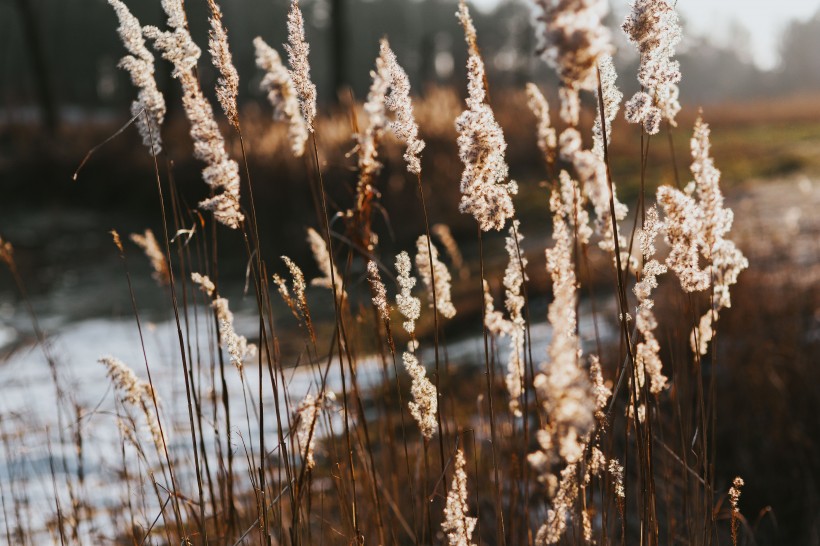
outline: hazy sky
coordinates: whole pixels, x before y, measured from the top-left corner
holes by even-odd
[[[683,31],[698,35],[710,34],[715,37],[715,43],[724,44],[729,41],[728,30],[733,23],[740,23],[749,33],[752,58],[762,68],[771,68],[778,62],[777,51],[780,33],[790,20],[795,19],[806,20],[820,10],[820,0],[678,0],[677,7],[689,25]],[[628,0],[610,0],[610,4],[617,14],[625,14],[628,7]],[[472,0],[477,6],[488,8],[496,4],[498,0]]]

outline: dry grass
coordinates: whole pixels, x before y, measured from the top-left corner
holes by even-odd
[[[391,137],[375,141],[382,171],[362,182],[356,160],[373,108],[350,103],[316,120],[305,157],[293,158],[286,124],[268,121],[268,111],[250,104],[223,130],[228,154],[241,165],[241,220],[230,231],[194,205],[215,192],[201,183],[186,122],[173,118],[163,129],[163,151],[154,162],[125,135],[100,150],[79,177],[92,194],[98,179],[128,174],[136,199],[156,206],[163,222],[149,253],[172,320],[165,325],[173,337],[170,374],[149,353],[152,335],[143,318],[131,275],[134,257],[117,238],[111,248],[121,259],[143,361],[104,360],[117,384],[103,411],[75,404],[33,307],[27,308],[52,380],[54,412],[48,429],[14,415],[0,415],[7,472],[0,479],[5,539],[10,543],[233,544],[661,544],[776,543],[816,539],[819,524],[816,480],[819,427],[813,358],[818,352],[817,248],[792,255],[753,243],[756,211],[732,196],[741,248],[752,258],[752,267],[732,289],[734,306],[721,310],[715,336],[704,355],[690,345],[722,269],[696,254],[694,266],[713,267],[706,290],[684,292],[672,272],[663,275],[654,297],[658,328],[648,327],[633,291],[654,251],[641,254],[636,236],[659,185],[683,185],[690,179],[688,143],[696,112],[686,109],[673,127],[652,138],[617,118],[604,157],[609,185],[630,208],[610,251],[597,248],[611,215],[589,242],[580,223],[597,203],[577,203],[576,185],[561,197],[560,169],[574,170],[571,162],[544,161],[522,90],[498,92],[491,103],[508,145],[506,160],[520,184],[514,227],[507,244],[497,234],[483,234],[469,215],[457,215],[461,170],[454,121],[465,108],[455,89],[430,88],[413,105],[425,147],[421,177],[406,173],[402,144]],[[820,164],[811,146],[820,140],[820,124],[805,121],[820,101],[804,96],[785,103],[719,105],[705,109],[714,134],[712,154],[730,188],[756,189],[748,180],[801,172],[814,173]],[[430,261],[430,226],[446,222],[459,240],[467,266],[462,274],[439,243],[443,266],[421,268],[440,277],[449,266],[453,285],[415,286],[402,272],[403,299],[396,305],[395,255],[415,242]],[[33,519],[28,498],[34,485],[13,475],[12,452],[26,453],[36,437],[48,470],[41,473],[53,514]],[[98,494],[84,467],[99,438],[93,426],[106,427],[117,456],[105,458],[114,500]],[[380,292],[365,280],[368,261],[378,263],[392,305],[386,319],[371,299]],[[521,398],[509,406],[508,339],[518,339]],[[74,128],[72,147],[53,153],[75,159],[99,140],[99,128]],[[252,320],[236,320],[225,297],[243,276]],[[0,240],[0,254],[26,306],[30,300],[12,248]],[[646,345],[655,335],[668,386],[649,389],[661,371],[649,368]],[[31,136],[3,146],[31,162],[46,145]],[[585,102],[579,126],[587,149],[596,106]],[[738,513],[726,495],[736,474],[745,479]],[[485,280],[502,316],[495,324],[487,320]],[[439,308],[450,289],[457,314]],[[601,360],[602,379],[588,358],[593,353]],[[122,183],[105,198],[121,199]],[[478,54],[466,23],[470,53]],[[500,305],[504,288],[514,304]],[[297,268],[316,286],[305,287]],[[675,229],[667,209],[665,231]],[[663,262],[670,248],[658,242]],[[170,401],[161,391],[175,384]],[[775,221],[767,238],[777,242]],[[185,85],[198,86],[191,71]]]

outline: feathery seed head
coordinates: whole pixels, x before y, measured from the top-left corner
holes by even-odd
[[[184,24],[184,12],[182,20],[176,10],[183,10],[179,0],[164,0],[163,4],[169,17],[169,25],[174,27],[174,31],[162,31],[155,27],[146,26],[143,30],[145,36],[154,41],[154,45],[161,53],[163,57],[174,65],[173,76],[180,81],[183,92],[183,107],[191,127],[190,132],[194,146],[194,157],[207,164],[203,171],[203,180],[213,189],[223,191],[199,203],[199,208],[213,212],[216,221],[236,230],[245,219],[240,210],[239,195],[240,184],[238,164],[230,158],[226,150],[225,143],[214,117],[212,107],[203,94],[198,80],[193,72],[201,52],[193,41]]]
[[[600,72],[602,96],[603,98],[605,126],[607,139],[607,144],[611,141],[612,129],[612,122],[615,118],[623,98],[622,92],[617,88],[616,83],[617,75],[611,55],[605,55],[600,58],[598,69]],[[593,150],[602,160],[604,156],[603,134],[601,123],[600,101],[596,101],[598,109],[598,115],[596,115],[593,127],[593,139],[594,143]]]
[[[311,285],[331,289],[333,288],[333,267],[332,259],[329,253],[325,239],[313,228],[308,228],[307,233],[309,235],[307,239],[310,245],[312,253],[322,275],[322,277],[315,278],[311,281]]]
[[[458,448],[455,455],[453,479],[447,497],[442,525],[442,529],[447,535],[449,546],[475,546],[472,541],[472,535],[478,518],[468,517],[469,510],[467,486],[467,476],[465,470],[466,463],[462,449]]]
[[[316,103],[316,88],[310,77],[310,67],[308,56],[310,48],[305,36],[304,21],[298,0],[292,0],[289,11],[287,24],[288,32],[288,43],[284,46],[288,54],[292,80],[296,89],[303,116],[310,132],[314,131],[313,125],[317,110]]]
[[[238,129],[239,125],[237,101],[239,82],[239,75],[233,63],[228,40],[227,32],[222,21],[222,12],[214,0],[208,0],[211,13],[210,19],[209,48],[214,66],[218,69],[220,76],[218,80],[216,90],[217,98],[227,118],[234,127]]]
[[[398,274],[397,281],[401,290],[396,297],[397,306],[401,314],[407,319],[403,324],[404,329],[412,336],[415,331],[415,323],[418,319],[420,315],[420,300],[412,295],[412,289],[416,284],[416,279],[410,275],[411,271],[411,265],[410,258],[407,252],[403,251],[397,255],[395,264]]]
[[[389,78],[390,85],[389,92],[385,98],[385,104],[388,110],[394,114],[394,119],[389,122],[389,127],[395,136],[407,146],[404,155],[408,171],[413,174],[421,174],[421,165],[419,155],[425,146],[425,142],[418,137],[419,129],[414,117],[412,103],[410,97],[410,85],[408,76],[398,62],[395,54],[390,47],[386,38],[380,41],[380,58],[384,66],[385,71]]]
[[[373,260],[369,260],[367,266],[368,280],[371,287],[372,301],[379,313],[379,315],[384,322],[389,322],[389,307],[387,299],[386,287],[382,281],[377,263]]]
[[[119,22],[118,32],[123,43],[130,54],[122,58],[118,66],[129,72],[132,83],[138,88],[138,95],[131,105],[132,116],[137,116],[136,124],[144,144],[154,156],[161,151],[162,145],[160,131],[166,112],[166,106],[163,95],[158,90],[155,79],[154,56],[146,47],[142,29],[136,17],[132,15],[125,4],[119,0],[109,0],[117,15]]]
[[[418,237],[416,244],[417,252],[415,259],[416,266],[421,278],[427,289],[431,307],[433,307],[434,293],[433,287],[435,282],[435,299],[438,312],[446,318],[454,318],[456,311],[451,299],[451,276],[445,265],[439,260],[438,251],[435,245],[430,242],[429,248],[432,252],[428,251],[428,239],[423,235]]]
[[[215,285],[208,276],[202,275],[196,272],[192,272],[191,275],[192,282],[198,285],[205,294],[212,297],[216,289]]]
[[[675,117],[680,109],[678,84],[681,80],[680,63],[671,59],[682,36],[677,13],[667,0],[634,0],[631,5],[632,9],[622,24],[622,28],[630,42],[636,46],[641,56],[638,79],[645,92],[639,92],[629,101],[626,114],[627,120],[631,123],[642,123],[647,133],[654,134],[658,132],[662,119],[666,119],[671,125],[676,125]]]
[[[419,362],[416,356],[411,352],[404,352],[402,357],[405,368],[412,379],[411,390],[413,401],[408,402],[408,406],[412,415],[419,427],[425,441],[429,441],[433,436],[437,428],[436,416],[437,412],[437,400],[438,394],[435,387],[427,377],[425,368]]]
[[[537,124],[537,142],[540,149],[549,163],[554,156],[557,143],[555,128],[551,124],[549,113],[549,105],[546,99],[535,84],[528,82],[526,89],[528,100],[528,106],[536,118]]]
[[[152,276],[160,285],[166,285],[170,283],[170,272],[166,257],[159,245],[151,229],[146,229],[143,235],[135,233],[130,235],[131,241],[141,248],[149,259],[152,267],[154,271]]]
[[[606,0],[535,0],[537,29],[536,33],[539,41],[538,50],[548,65],[555,69],[565,88],[593,90],[597,87],[596,67],[601,56],[611,54],[613,50],[609,31],[602,23],[602,19],[608,11]]]

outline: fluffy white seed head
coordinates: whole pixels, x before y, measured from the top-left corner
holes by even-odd
[[[310,48],[305,36],[304,21],[298,0],[292,0],[289,11],[287,24],[288,34],[288,43],[284,46],[288,54],[291,71],[291,78],[297,91],[298,98],[303,116],[310,132],[314,131],[314,121],[317,112],[316,101],[316,87],[310,77],[310,67],[308,56]]]
[[[431,241],[429,249],[432,253],[428,251],[428,241],[426,236],[422,235],[417,240],[416,245],[417,251],[415,259],[416,266],[422,280],[427,289],[431,307],[433,307],[434,293],[433,289],[435,285],[435,302],[439,313],[446,318],[452,318],[457,314],[451,298],[451,276],[447,268],[439,259],[438,250]]]
[[[486,95],[484,87],[485,70],[483,62],[475,45],[475,31],[466,6],[462,0],[457,14],[465,30],[465,37],[471,49],[467,64],[468,88],[467,109],[455,120],[458,137],[459,155],[464,167],[460,185],[462,196],[459,208],[460,212],[473,215],[483,231],[503,229],[506,221],[514,215],[514,207],[511,196],[517,194],[517,183],[508,180],[508,168],[505,157],[506,143],[501,128],[496,121],[492,110],[485,102]]]
[[[214,292],[216,291],[216,287],[212,280],[209,277],[196,272],[191,272],[191,278],[192,282],[199,286],[200,290],[204,293],[209,296],[213,296]]]
[[[159,284],[164,285],[170,284],[170,271],[166,257],[161,248],[151,229],[146,229],[143,235],[135,233],[130,235],[131,241],[141,248],[149,259],[153,270],[152,276]]]
[[[194,146],[194,157],[207,165],[203,170],[203,180],[218,194],[199,203],[200,208],[213,212],[216,221],[236,230],[245,219],[240,210],[240,181],[238,164],[228,156],[224,140],[214,117],[212,107],[204,96],[194,71],[201,52],[192,39],[185,25],[181,2],[177,0],[164,0],[163,5],[168,16],[168,23],[174,30],[162,31],[156,27],[147,26],[143,28],[144,35],[153,41],[155,47],[174,67],[173,76],[180,81],[183,92],[183,107],[191,127],[190,132]]]
[[[408,402],[409,410],[419,426],[423,438],[428,441],[432,438],[437,428],[436,416],[437,412],[437,390],[427,377],[425,368],[419,362],[416,356],[410,352],[404,352],[402,357],[405,368],[412,379],[411,387],[412,401]]]
[[[372,299],[373,304],[378,311],[380,317],[384,322],[389,322],[389,307],[385,285],[382,281],[377,263],[371,259],[367,265],[367,274],[369,283],[371,287]]]
[[[549,112],[549,103],[534,83],[528,83],[526,89],[528,100],[528,106],[536,118],[537,126],[537,145],[549,162],[554,155],[557,144],[556,132],[551,123]]]
[[[388,126],[391,131],[406,147],[404,157],[409,172],[417,175],[421,173],[421,165],[419,155],[425,146],[425,142],[418,137],[419,129],[414,116],[412,104],[410,97],[410,85],[408,76],[399,63],[386,38],[380,41],[380,58],[390,82],[389,92],[385,98],[385,107],[394,114],[394,119],[389,122]]]
[[[680,63],[672,59],[682,34],[677,14],[674,7],[666,0],[634,0],[631,5],[632,9],[622,24],[622,28],[630,42],[634,44],[640,53],[640,64],[638,74],[638,80],[644,91],[640,91],[628,102],[626,119],[632,123],[642,123],[646,132],[655,135],[659,130],[662,119],[666,119],[672,126],[676,125],[675,118],[680,109],[678,84],[681,80]]]
[[[548,65],[554,69],[565,87],[575,89],[594,90],[597,85],[596,67],[601,57],[612,53],[611,35],[601,21],[608,11],[607,1],[603,0],[536,0],[536,34],[539,40],[538,50]]]
[[[398,273],[397,280],[400,290],[396,297],[397,306],[399,311],[406,319],[403,324],[405,331],[412,336],[415,332],[415,324],[419,317],[421,307],[420,300],[412,295],[412,290],[416,283],[416,279],[411,276],[411,265],[410,258],[407,252],[403,251],[397,255],[395,265]]]
[[[467,485],[467,476],[465,470],[466,463],[463,451],[459,447],[455,455],[453,479],[447,497],[442,525],[442,530],[446,533],[449,546],[475,546],[472,540],[472,535],[478,519],[469,516],[469,511]]]
[[[217,83],[216,92],[217,98],[228,120],[235,128],[239,127],[237,100],[239,85],[239,76],[233,62],[228,40],[227,32],[222,21],[222,12],[214,0],[209,0],[208,4],[211,11],[209,38],[209,48],[214,66],[218,69],[220,76]]]
[[[316,263],[322,275],[311,280],[311,285],[329,289],[333,289],[333,264],[332,259],[329,253],[325,239],[313,228],[308,228],[307,233],[307,240],[309,244]]]
[[[128,72],[133,84],[138,90],[138,95],[131,105],[132,116],[137,116],[136,124],[144,144],[154,156],[162,150],[160,130],[166,113],[166,106],[163,95],[158,90],[155,79],[154,56],[146,47],[141,26],[137,18],[131,14],[126,5],[119,0],[109,0],[109,3],[114,9],[119,21],[118,33],[129,54],[121,59],[119,66]]]
[[[308,129],[304,118],[301,113],[298,96],[289,71],[282,63],[279,53],[268,45],[261,37],[256,37],[254,41],[256,64],[265,73],[259,88],[267,94],[268,101],[274,109],[274,119],[288,122],[288,136],[292,153],[297,157],[303,156],[308,138]]]

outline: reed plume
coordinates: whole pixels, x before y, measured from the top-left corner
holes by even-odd
[[[740,518],[739,501],[741,494],[741,488],[745,485],[744,480],[740,477],[735,477],[732,486],[729,490],[728,495],[731,507],[731,532],[733,545],[737,545],[738,527],[738,523]]]
[[[367,269],[368,280],[371,287],[373,305],[374,305],[378,312],[380,317],[385,323],[389,323],[389,307],[386,289],[380,275],[378,266],[374,260],[368,260]]]
[[[142,31],[146,37],[153,40],[155,48],[159,50],[164,58],[174,64],[173,77],[179,80],[183,91],[182,104],[191,126],[190,132],[194,145],[194,157],[204,162],[203,179],[214,192],[221,192],[199,203],[200,208],[213,212],[216,221],[236,230],[245,219],[240,210],[240,184],[238,164],[228,156],[223,137],[214,118],[212,107],[203,94],[195,70],[201,51],[194,42],[187,28],[181,0],[163,0],[162,4],[168,18],[168,24],[172,30],[163,31],[153,26],[145,26]]]
[[[290,73],[297,95],[303,116],[308,129],[312,133],[314,129],[314,121],[317,112],[316,101],[316,88],[310,77],[310,67],[308,56],[310,49],[305,36],[303,15],[300,9],[298,0],[292,0],[288,14],[287,26],[288,32],[288,43],[284,46],[288,54],[290,67]]]
[[[584,454],[588,435],[595,423],[596,395],[589,377],[580,366],[581,353],[576,332],[576,279],[573,261],[573,239],[566,216],[567,207],[573,204],[564,202],[561,191],[553,191],[549,201],[553,215],[553,233],[554,247],[546,251],[547,269],[552,279],[554,299],[548,310],[548,320],[553,329],[548,351],[548,360],[541,365],[541,369],[534,381],[537,397],[546,417],[537,435],[539,450],[528,455],[528,460],[536,471],[539,480],[553,490],[557,488],[546,522],[538,532],[537,544],[555,544],[566,529],[566,518],[578,493],[578,464]],[[561,461],[566,463],[559,480],[552,472],[552,468]]]
[[[161,285],[170,285],[170,270],[165,255],[159,245],[151,229],[146,229],[143,235],[135,233],[130,235],[131,241],[141,248],[149,259],[153,270],[152,277]]]
[[[454,458],[454,472],[451,486],[448,492],[444,512],[444,520],[442,524],[442,530],[446,533],[449,546],[476,546],[472,541],[472,535],[477,522],[477,518],[469,517],[469,513],[467,485],[467,476],[464,468],[466,464],[463,449],[457,448]]]
[[[557,141],[556,131],[551,123],[549,111],[549,103],[534,83],[527,83],[526,90],[528,100],[527,104],[536,119],[537,125],[537,143],[539,148],[542,152],[548,164],[552,164],[556,153]]]
[[[435,292],[438,312],[446,318],[453,318],[457,313],[451,297],[451,276],[446,266],[439,260],[438,249],[431,243],[428,251],[427,237],[422,235],[417,239],[416,244],[417,251],[415,259],[416,267],[424,284],[427,289],[430,305],[432,309]],[[433,277],[435,281],[435,291],[433,285]]]
[[[607,2],[599,0],[536,0],[537,13],[536,18],[537,23],[536,34],[539,41],[537,50],[548,64],[556,71],[564,87],[570,90],[593,90],[597,85],[596,68],[601,56],[611,54],[612,49],[610,33],[602,23],[602,19],[608,12]]]
[[[663,119],[667,120],[672,126],[676,125],[675,118],[680,109],[678,84],[681,80],[680,63],[672,59],[677,45],[681,39],[682,33],[675,8],[665,0],[634,0],[631,5],[632,9],[622,24],[622,28],[630,42],[634,44],[640,53],[640,64],[638,74],[638,80],[642,88],[627,103],[625,112],[627,121],[631,123],[641,123],[648,134],[657,134]]]
[[[412,290],[416,283],[416,278],[411,276],[411,265],[410,258],[407,252],[403,251],[396,256],[396,261],[395,266],[398,273],[397,280],[400,290],[396,297],[397,307],[399,311],[406,319],[403,323],[404,330],[413,337],[415,333],[415,324],[419,317],[421,307],[419,298],[412,295]]]
[[[305,119],[301,113],[298,95],[289,71],[282,63],[279,53],[268,45],[261,37],[256,37],[253,42],[255,50],[256,64],[265,73],[259,88],[267,93],[268,100],[274,110],[274,119],[288,122],[288,138],[292,153],[297,157],[303,157],[309,133]]]
[[[510,398],[509,405],[510,411],[517,417],[522,417],[522,413],[520,401],[523,391],[525,372],[525,358],[524,351],[526,327],[526,322],[523,312],[525,301],[522,291],[523,286],[527,279],[526,271],[527,259],[520,250],[520,245],[523,240],[523,236],[520,231],[520,224],[518,220],[514,220],[505,242],[505,247],[508,257],[508,264],[505,270],[503,281],[505,289],[505,305],[509,318],[510,352],[508,359],[505,381]]]
[[[503,229],[506,221],[514,215],[514,207],[511,196],[517,194],[518,188],[516,181],[508,180],[508,166],[505,159],[506,143],[501,128],[496,121],[492,110],[486,101],[484,64],[475,44],[475,29],[465,2],[461,0],[457,15],[465,31],[465,36],[470,52],[467,64],[468,78],[468,88],[467,109],[456,119],[456,129],[458,133],[459,156],[464,166],[460,184],[462,196],[459,208],[460,212],[472,214],[483,231]]]
[[[662,226],[656,207],[654,206],[646,211],[646,220],[644,226],[638,233],[639,244],[644,261],[641,280],[637,282],[633,290],[639,302],[636,320],[636,327],[644,339],[637,345],[635,352],[636,364],[639,381],[639,386],[643,387],[645,373],[650,376],[650,393],[659,394],[667,384],[667,377],[662,374],[662,363],[659,355],[660,345],[653,333],[658,324],[653,311],[654,303],[652,296],[652,290],[658,286],[657,277],[668,270],[654,258],[655,250],[654,242]]]
[[[307,228],[308,240],[315,260],[323,276],[311,280],[311,285],[326,288],[333,288],[331,283],[333,263],[328,251],[325,241],[313,228]]]
[[[138,19],[132,15],[125,4],[119,0],[107,0],[114,9],[119,21],[118,33],[125,47],[130,54],[122,58],[118,66],[128,72],[134,86],[138,88],[138,95],[131,105],[131,113],[136,119],[137,127],[143,142],[151,154],[156,156],[162,149],[162,141],[160,131],[166,112],[166,105],[162,93],[158,90],[155,78],[154,56],[146,47],[142,29]]]
[[[720,172],[715,166],[710,154],[710,129],[700,115],[696,121],[693,136],[690,142],[693,162],[691,168],[694,179],[687,187],[686,191],[697,196],[698,205],[702,211],[702,254],[709,262],[709,274],[711,281],[711,309],[702,316],[699,323],[697,337],[693,331],[691,342],[692,348],[702,354],[707,352],[709,343],[714,335],[713,324],[718,320],[720,311],[731,306],[730,287],[736,283],[740,273],[748,267],[748,261],[734,243],[725,237],[731,229],[734,217],[732,210],[724,207],[724,198],[719,186]]]
[[[209,50],[211,54],[213,65],[218,69],[220,76],[217,82],[216,92],[217,98],[226,116],[233,127],[238,130],[239,124],[237,101],[239,82],[239,76],[233,62],[228,40],[227,32],[223,24],[221,10],[214,0],[207,0],[211,14],[209,20],[211,28],[209,32]]]
[[[420,364],[416,355],[409,351],[405,351],[402,356],[403,363],[412,380],[411,385],[411,392],[413,400],[408,402],[408,407],[412,416],[416,420],[423,438],[428,442],[433,436],[437,428],[437,422],[436,417],[438,409],[438,394],[436,388],[427,376],[425,368]]]
[[[144,415],[146,423],[159,454],[165,451],[166,439],[158,420],[158,416],[152,410],[155,401],[159,402],[149,383],[138,378],[131,368],[120,360],[112,356],[102,356],[97,361],[106,367],[108,377],[120,395],[121,402],[138,410]]]
[[[250,344],[245,337],[237,334],[234,328],[234,316],[229,307],[228,299],[216,295],[215,286],[208,276],[197,273],[191,273],[191,279],[202,291],[210,296],[215,296],[211,304],[215,312],[219,328],[220,345],[227,350],[231,363],[242,373],[245,360],[254,356],[258,349],[254,344]]]

